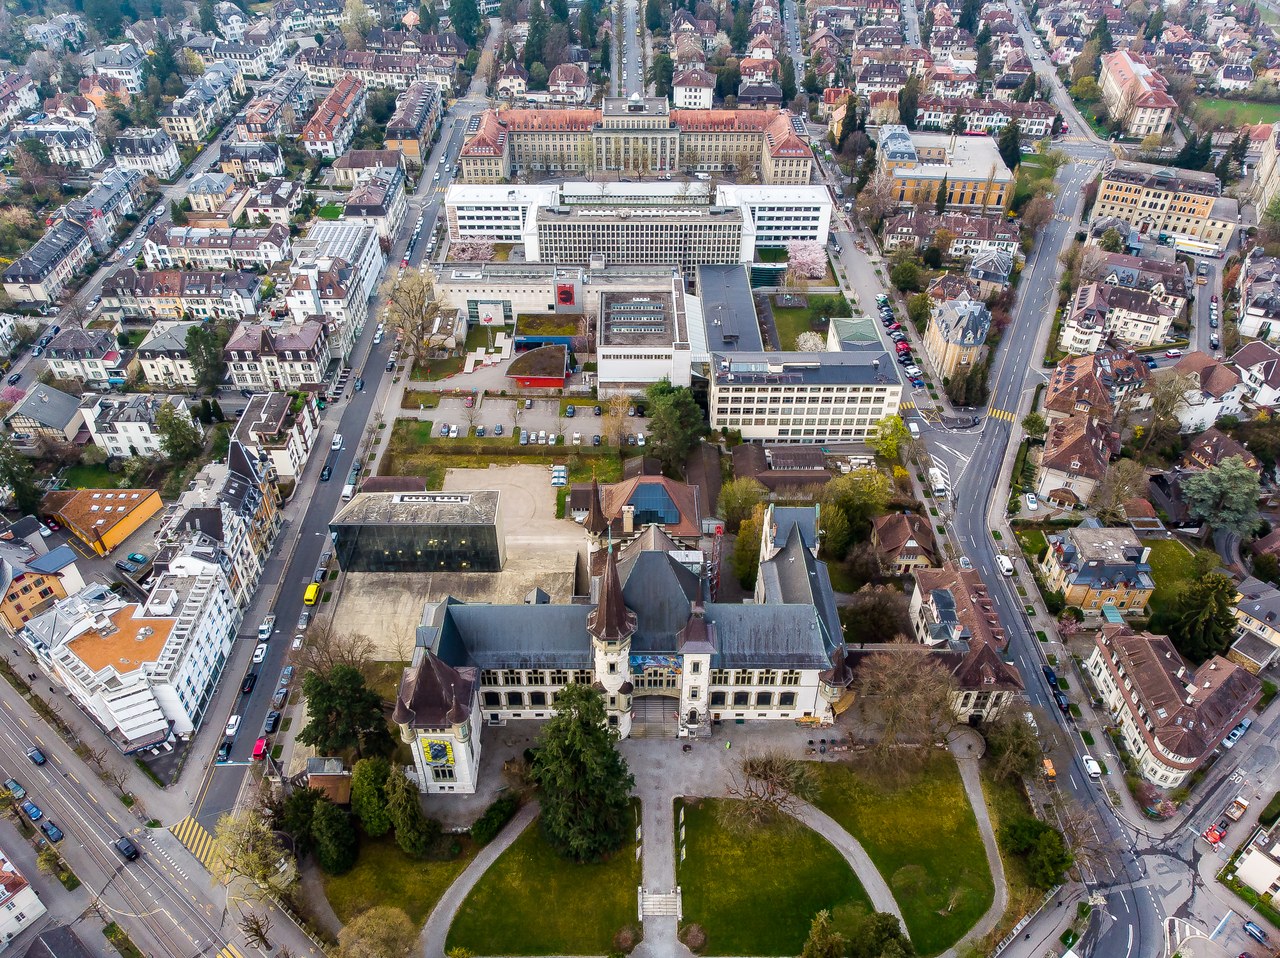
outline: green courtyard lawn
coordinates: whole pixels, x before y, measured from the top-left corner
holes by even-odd
[[[342,216],[343,210],[343,205],[332,203],[328,203],[318,208],[317,215],[320,219],[329,220],[337,220]]]
[[[1042,188],[1047,191],[1053,191],[1053,179],[1041,156],[1037,154],[1027,154],[1022,157],[1016,172],[1015,189],[1012,205],[1013,209],[1019,209],[1034,196],[1037,191]]]
[[[794,350],[796,339],[803,332],[813,331],[812,324],[812,311],[807,308],[785,308],[773,307],[773,316],[779,339],[780,348],[784,351]]]
[[[1017,532],[1017,539],[1022,550],[1029,560],[1036,560],[1046,551],[1048,544],[1045,534],[1041,530],[1029,529]]]
[[[108,489],[117,488],[120,483],[120,477],[114,474],[104,465],[77,465],[68,467],[62,474],[61,482],[65,489]]]
[[[1197,118],[1204,117],[1215,123],[1224,123],[1234,127],[1261,123],[1268,124],[1280,121],[1280,103],[1228,99],[1198,98],[1194,110]]]
[[[837,821],[861,843],[889,885],[905,919],[908,932],[920,956],[931,956],[946,950],[970,930],[994,900],[994,884],[987,865],[983,844],[952,755],[935,751],[920,764],[891,775],[871,770],[862,763],[823,763],[816,766],[823,789],[816,805]]]
[[[804,944],[813,916],[822,909],[831,910],[837,921],[868,913],[871,901],[841,854],[824,838],[801,824],[738,831],[725,828],[720,821],[720,809],[732,800],[677,801],[676,807],[685,809],[686,859],[678,865],[678,877],[683,896],[684,921],[701,925],[707,933],[709,953],[720,955],[796,955]]]
[[[634,843],[629,841],[605,863],[578,864],[561,857],[543,837],[536,819],[482,876],[460,908],[449,931],[446,948],[463,947],[478,955],[600,955],[610,952],[613,935],[624,926],[637,924],[636,890],[641,880],[640,863],[636,860]]]
[[[1149,562],[1155,584],[1155,591],[1150,602],[1150,607],[1153,619],[1157,614],[1171,612],[1183,585],[1192,575],[1193,553],[1179,541],[1167,539],[1143,540],[1142,544],[1150,548]]]
[[[413,859],[402,852],[391,837],[379,839],[363,839],[355,868],[345,875],[334,877],[321,873],[326,896],[338,919],[346,924],[369,908],[385,904],[403,909],[415,925],[422,925],[436,903],[473,857],[475,849],[469,842],[464,842],[461,854],[451,860],[443,861]]]

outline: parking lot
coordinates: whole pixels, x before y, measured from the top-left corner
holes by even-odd
[[[602,443],[607,442],[607,407],[602,407],[603,416],[594,415],[594,404],[578,405],[574,417],[560,416],[560,399],[532,399],[527,401],[532,407],[525,410],[526,400],[479,397],[472,408],[467,408],[463,397],[441,396],[438,409],[431,411],[437,437],[442,424],[458,426],[459,437],[466,436],[471,427],[485,427],[487,437],[495,435],[494,426],[501,425],[503,436],[512,437],[517,426],[533,433],[544,431],[550,436],[563,434],[566,442],[571,442],[575,432],[581,433],[583,444],[591,444],[594,435],[602,435]],[[648,419],[628,417],[625,428],[627,433],[647,433]]]

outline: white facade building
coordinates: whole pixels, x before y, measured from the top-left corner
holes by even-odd
[[[6,853],[0,850],[0,942],[7,944],[20,933],[46,914],[46,908],[33,888]]]
[[[171,405],[203,436],[204,430],[199,421],[193,418],[187,400],[180,396],[159,396],[152,394],[132,394],[119,398],[101,397],[90,401],[84,412],[84,419],[92,441],[110,456],[124,458],[135,456],[150,457],[163,456],[162,437],[156,426],[157,414],[162,406]]]

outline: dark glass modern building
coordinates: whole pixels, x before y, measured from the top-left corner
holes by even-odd
[[[499,509],[499,494],[495,490],[464,493],[422,492],[359,493],[330,522],[338,563],[345,573],[433,572],[500,572],[506,558]]]

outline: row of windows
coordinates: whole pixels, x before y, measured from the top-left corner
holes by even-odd
[[[821,427],[832,426],[869,426],[879,421],[880,415],[875,417],[832,419],[825,418],[787,419],[780,420],[775,417],[753,419],[732,417],[717,420],[717,425],[723,425],[731,427],[754,426],[817,426]],[[724,416],[723,412],[719,412],[717,417]]]
[[[765,401],[764,397],[767,393],[773,402],[772,395],[782,395],[786,398],[792,395],[799,397],[805,394],[821,394],[828,397],[838,392],[851,395],[861,395],[865,394],[882,395],[888,393],[888,388],[883,386],[855,388],[843,386],[738,386],[717,386],[718,393],[735,395],[747,393],[760,397],[753,401]]]

